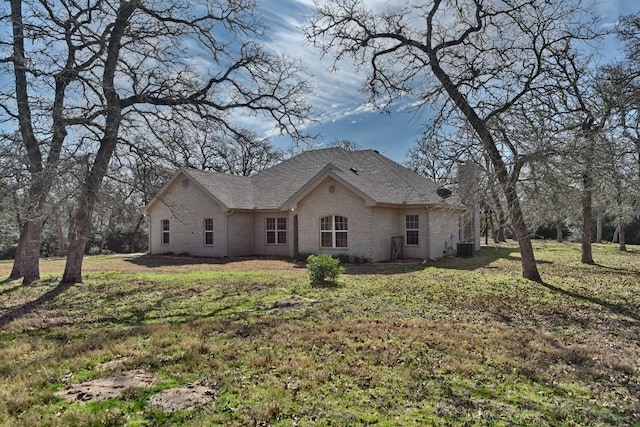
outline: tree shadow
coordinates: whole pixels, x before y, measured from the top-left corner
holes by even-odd
[[[38,307],[45,303],[53,300],[70,288],[72,284],[58,284],[52,289],[46,292],[36,299],[25,303],[19,306],[9,309],[7,312],[0,315],[0,329],[11,322],[31,312]]]
[[[251,259],[253,258],[223,258],[201,257],[197,257],[182,255],[154,255],[146,254],[143,255],[124,259],[125,261],[135,265],[150,268],[173,266],[179,266],[205,264],[222,265],[241,260]]]
[[[418,259],[408,260],[400,260],[397,262],[385,262],[369,264],[345,264],[346,274],[366,274],[389,275],[419,271],[429,267],[433,267],[446,269],[472,271],[485,268],[497,260],[501,259],[520,263],[521,259],[518,247],[484,246],[471,257],[446,256],[434,261],[423,261]],[[552,264],[554,261],[540,260],[536,260],[536,264]]]
[[[620,273],[628,275],[633,275],[640,276],[640,271],[636,270],[617,267],[612,267],[596,263],[595,262],[594,266],[599,268],[603,270],[602,274],[606,274],[608,272]]]
[[[567,290],[542,281],[540,284],[553,292],[576,299],[597,305],[613,313],[627,317],[637,322],[640,322],[640,314],[623,305],[613,303],[594,297]]]

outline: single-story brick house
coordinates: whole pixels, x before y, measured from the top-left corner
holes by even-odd
[[[296,256],[300,254],[318,254],[345,255],[376,262],[401,256],[407,258],[437,259],[462,240],[463,218],[469,211],[455,195],[445,199],[437,194],[437,187],[433,182],[385,157],[374,150],[350,151],[340,148],[330,148],[304,152],[250,177],[236,176],[220,173],[180,169],[145,208],[150,221],[149,240],[150,252],[154,254],[170,253],[212,257],[261,256]],[[479,242],[479,234],[473,238]]]

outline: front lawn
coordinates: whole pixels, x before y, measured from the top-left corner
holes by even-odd
[[[293,263],[275,260],[217,260],[151,257],[96,256],[85,259],[85,283],[63,288],[56,286],[63,270],[63,260],[42,261],[43,280],[24,288],[19,281],[0,281],[0,424],[5,425],[237,425],[284,426],[561,425],[640,425],[640,246],[621,254],[614,245],[594,245],[595,266],[581,265],[579,244],[538,243],[534,245],[544,283],[538,284],[520,278],[519,250],[512,244],[488,246],[472,259],[451,258],[426,265],[351,265],[334,286],[310,286],[306,269]],[[78,394],[75,401],[64,398],[62,392],[84,383],[130,372],[141,373],[152,378],[147,384],[125,387],[118,396],[100,400]],[[207,390],[209,400],[184,411],[154,406],[154,397],[173,389]],[[0,261],[0,280],[8,276],[12,264]]]

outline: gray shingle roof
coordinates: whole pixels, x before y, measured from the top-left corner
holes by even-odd
[[[433,182],[372,150],[350,151],[340,148],[329,148],[304,152],[251,177],[232,176],[227,174],[189,170],[185,171],[229,209],[279,209],[306,184],[325,169],[356,189],[378,204],[405,204],[416,205],[439,204],[443,201],[436,193],[437,187]]]

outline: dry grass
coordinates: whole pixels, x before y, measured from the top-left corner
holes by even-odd
[[[537,243],[536,250],[545,284],[534,284],[519,278],[519,255],[513,244],[488,247],[473,259],[448,259],[428,265],[350,265],[337,287],[310,287],[305,268],[282,260],[215,260],[153,257],[89,257],[85,263],[86,283],[59,290],[55,279],[62,274],[62,260],[42,263],[43,280],[29,288],[7,280],[0,285],[0,315],[6,319],[0,333],[0,366],[0,417],[6,425],[343,425],[626,425],[640,424],[640,247],[621,254],[611,245],[595,245],[596,266],[580,265],[578,245]],[[134,390],[121,397],[93,403],[69,403],[55,394],[69,385],[133,369],[146,369],[159,378],[156,387],[146,391]],[[216,400],[193,411],[164,413],[149,404],[151,397],[167,389],[184,385],[202,385],[217,390]],[[11,265],[0,262],[0,277],[8,275]]]

